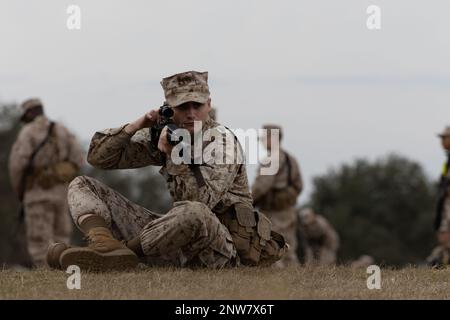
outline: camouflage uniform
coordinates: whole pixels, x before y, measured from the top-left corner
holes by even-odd
[[[76,170],[82,165],[83,157],[81,148],[73,135],[61,124],[55,123],[50,138],[37,153],[33,161],[34,171],[32,175],[27,177],[23,203],[25,210],[25,220],[27,243],[29,252],[35,265],[43,265],[49,244],[54,242],[69,241],[72,229],[72,223],[68,212],[67,195],[67,188],[69,180],[76,174]],[[49,119],[42,115],[37,117],[31,122],[24,125],[17,138],[11,150],[9,162],[10,177],[13,189],[19,195],[24,171],[34,150],[39,143],[44,140],[48,133]]]
[[[339,237],[335,230],[323,216],[315,214],[309,209],[304,209],[299,211],[300,222],[299,227],[299,231],[303,240],[305,255],[305,264],[334,264],[336,261],[336,255],[339,244]]]
[[[272,263],[282,256],[285,249],[283,240],[272,239],[269,221],[262,216],[256,223],[252,207],[252,200],[248,185],[245,166],[236,162],[229,164],[220,164],[213,161],[206,161],[197,167],[198,171],[188,164],[175,164],[170,157],[165,157],[150,141],[149,129],[141,129],[132,136],[124,130],[126,125],[119,128],[97,132],[92,139],[87,160],[94,166],[104,169],[122,169],[137,168],[151,165],[162,166],[160,172],[165,178],[170,192],[175,202],[173,208],[164,215],[152,212],[128,200],[113,190],[92,178],[84,177],[76,178],[69,187],[68,199],[73,220],[77,225],[79,217],[89,213],[102,216],[117,239],[129,240],[138,236],[147,264],[165,264],[183,267],[188,266],[201,266],[216,268],[242,263],[247,264]],[[189,101],[196,101],[198,92],[205,93],[205,73],[188,72],[164,79],[162,84],[166,94],[166,101],[172,106],[180,105],[177,97]],[[202,130],[212,129],[218,137],[224,137],[228,130],[209,118],[203,125]],[[237,142],[232,149],[234,155],[238,154],[242,157],[240,146]],[[230,148],[224,148],[223,156],[230,152]],[[176,98],[170,95],[176,92]],[[201,174],[202,182],[197,174]],[[256,248],[252,252],[249,248]]]
[[[284,150],[280,149],[278,158],[279,162],[279,171],[274,175],[262,175],[259,169],[260,174],[257,176],[252,188],[252,193],[255,206],[263,212],[272,222],[274,231],[283,235],[290,248],[287,253],[281,261],[277,262],[277,266],[282,267],[289,265],[295,265],[299,263],[296,251],[297,249],[297,216],[295,208],[296,200],[302,189],[302,180],[298,164],[296,160]]]
[[[444,166],[443,172],[441,178],[441,183],[445,185],[445,180],[448,184],[445,190],[441,190],[445,193],[444,195],[445,199],[442,208],[440,223],[437,223],[437,227],[438,231],[445,232],[450,232],[449,226],[450,224],[450,182],[449,184],[450,178],[450,151],[448,154],[448,159]]]
[[[450,240],[450,165],[450,150],[446,150],[447,154],[447,160],[444,164],[439,187],[439,203],[437,207],[439,211],[436,216],[435,227],[439,237],[445,236],[443,237],[449,242]],[[439,243],[439,246],[435,247],[430,255],[427,259],[427,263],[432,266],[449,265],[450,263],[450,243],[442,243]],[[446,127],[444,131],[439,135],[442,139],[450,137],[450,127]],[[439,240],[442,241],[446,240]]]

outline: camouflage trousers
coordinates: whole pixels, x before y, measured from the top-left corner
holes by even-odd
[[[74,179],[69,187],[68,201],[72,217],[77,227],[79,217],[86,214],[95,214],[103,217],[115,237],[120,240],[130,240],[136,237],[140,238],[141,246],[145,255],[143,262],[152,265],[169,265],[181,267],[202,266],[213,268],[219,268],[232,265],[236,262],[236,251],[230,234],[228,230],[207,206],[200,202],[184,201],[175,202],[172,209],[163,215],[151,211],[130,201],[120,194],[97,180],[86,176],[82,176]]]
[[[274,265],[276,267],[285,267],[289,265],[298,265],[299,263],[297,252],[297,216],[296,210],[293,206],[284,210],[276,211],[272,211],[268,210],[263,212],[270,220],[272,223],[272,230],[276,232],[281,234],[289,245],[289,249],[286,253],[281,260],[277,261]]]
[[[47,190],[31,190],[26,193],[24,202],[25,210],[25,221],[27,245],[28,251],[35,266],[45,266],[45,261],[48,247],[51,243],[58,242],[69,242],[72,231],[72,222],[69,213],[67,202],[67,185],[59,185]]]

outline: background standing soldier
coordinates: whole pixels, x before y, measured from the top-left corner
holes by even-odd
[[[297,198],[301,192],[303,187],[301,173],[296,159],[281,148],[282,131],[280,126],[271,124],[263,126],[267,134],[263,135],[262,142],[269,153],[275,153],[275,159],[279,162],[278,171],[273,175],[262,175],[260,169],[252,188],[252,194],[255,207],[261,210],[272,222],[274,231],[283,235],[290,247],[288,253],[276,265],[279,267],[284,267],[288,265],[295,265],[299,263],[296,252],[297,246],[296,229],[297,231],[297,216],[295,208]],[[278,130],[279,134],[276,140],[272,142],[272,130]]]
[[[314,213],[313,209],[308,208],[299,210],[298,214],[300,219],[299,227],[301,236],[303,240],[303,244],[305,255],[305,264],[310,265],[323,265],[334,264],[336,261],[337,252],[339,245],[339,238],[337,233],[327,220],[322,216]]]
[[[432,265],[445,264],[449,264],[448,251],[450,248],[450,126],[447,126],[443,132],[438,135],[441,139],[442,146],[447,155],[447,159],[443,167],[438,189],[438,200],[434,227],[437,233],[438,247],[434,249],[430,257],[428,257],[428,263]],[[438,258],[442,256],[447,259]]]
[[[43,105],[39,99],[30,99],[21,104],[22,114],[20,119],[24,124],[11,150],[9,162],[9,169],[12,187],[18,196],[21,203],[20,223],[25,222],[27,244],[29,253],[35,266],[44,266],[48,247],[51,243],[61,241],[69,241],[72,229],[72,223],[68,212],[67,195],[68,184],[76,175],[82,164],[83,159],[82,150],[75,138],[63,125],[51,121],[45,116]]]

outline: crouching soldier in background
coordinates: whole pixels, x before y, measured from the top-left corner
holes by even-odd
[[[51,121],[45,116],[43,106],[39,99],[30,99],[21,104],[22,112],[21,120],[24,124],[11,150],[9,162],[9,169],[12,186],[22,204],[22,212],[21,219],[25,220],[27,246],[30,255],[35,266],[44,266],[48,247],[51,243],[64,241],[68,243],[72,230],[72,222],[68,211],[67,196],[68,184],[76,175],[82,164],[83,158],[81,147],[75,138],[66,127],[59,123]]]
[[[334,229],[324,217],[314,213],[312,209],[307,208],[298,211],[299,219],[300,217],[299,230],[303,243],[305,255],[305,264],[310,265],[320,265],[335,264],[337,252],[339,245],[339,239],[338,235]]]
[[[238,265],[270,265],[282,257],[286,248],[283,237],[271,231],[270,221],[263,215],[253,210],[245,166],[237,161],[228,162],[218,161],[220,152],[210,159],[201,159],[190,164],[176,161],[173,151],[180,146],[169,143],[169,126],[164,126],[157,139],[152,140],[153,136],[149,131],[161,127],[163,117],[171,116],[174,125],[187,130],[188,137],[207,131],[214,137],[214,141],[223,147],[229,130],[210,119],[211,102],[206,72],[189,71],[164,78],[161,83],[165,94],[166,106],[150,111],[135,121],[117,128],[95,133],[90,144],[88,160],[92,165],[106,170],[138,168],[150,165],[162,166],[160,172],[165,178],[174,201],[173,208],[163,215],[148,210],[130,201],[109,187],[92,178],[84,176],[74,179],[69,188],[68,200],[73,220],[89,241],[88,247],[79,248],[69,247],[62,243],[49,247],[48,261],[54,268],[66,268],[70,265],[77,265],[81,268],[100,271],[133,268],[140,261],[150,265],[166,265],[182,267],[200,267],[219,268]],[[224,156],[231,152],[243,159],[242,151],[238,140],[232,139],[232,148],[225,148]],[[191,153],[182,148],[183,155],[190,159]],[[197,129],[200,122],[202,132]]]

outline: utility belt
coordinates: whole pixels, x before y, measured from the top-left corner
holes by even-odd
[[[218,214],[219,219],[228,229],[231,235],[239,257],[242,264],[251,266],[262,265],[270,265],[279,260],[283,257],[288,248],[283,236],[271,230],[271,222],[265,215],[248,205],[239,203],[232,206],[224,214]]]
[[[26,190],[29,190],[36,186],[39,186],[44,189],[49,189],[56,185],[70,182],[75,178],[78,172],[76,166],[72,163],[68,161],[63,161],[49,167],[44,167],[34,168],[33,173],[27,177],[26,184]]]
[[[282,189],[273,189],[265,195],[262,199],[258,200],[256,204],[261,210],[266,211],[279,211],[287,209],[295,205],[297,200],[298,194],[297,190],[293,186],[288,186]]]

